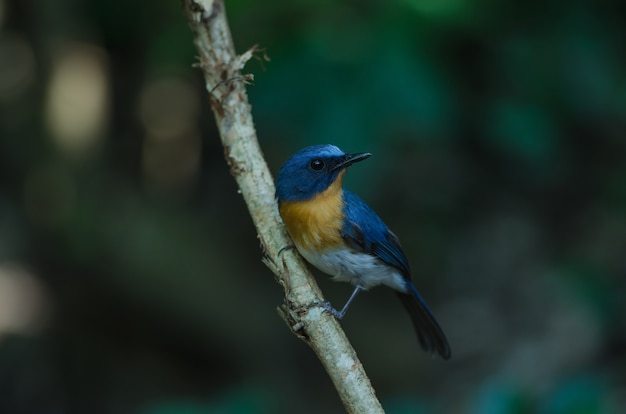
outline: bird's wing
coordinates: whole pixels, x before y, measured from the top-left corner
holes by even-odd
[[[344,190],[344,225],[341,234],[346,243],[354,249],[377,257],[382,261],[399,270],[405,278],[407,290],[406,292],[396,292],[410,315],[422,347],[432,354],[437,353],[447,360],[451,355],[450,347],[444,333],[418,291],[410,280],[409,264],[397,238],[369,206],[357,196]]]
[[[362,200],[354,194],[348,191],[344,190],[344,224],[341,235],[348,245],[353,248],[368,254],[374,255],[384,262],[400,270],[403,275],[409,277],[410,271],[408,261],[401,247],[397,236],[391,232],[377,214]]]

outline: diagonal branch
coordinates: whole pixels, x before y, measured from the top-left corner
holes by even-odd
[[[226,160],[243,196],[255,225],[264,255],[263,261],[270,268],[285,291],[285,304],[280,309],[281,314],[295,334],[311,346],[331,378],[347,411],[351,413],[383,413],[382,408],[359,360],[336,320],[329,314],[318,307],[308,307],[311,303],[323,300],[318,286],[299,255],[292,249],[285,249],[290,243],[280,218],[274,197],[275,189],[273,181],[257,140],[245,87],[246,82],[252,79],[252,75],[242,75],[240,71],[258,49],[254,47],[241,55],[236,54],[226,18],[223,0],[181,0],[199,53],[199,66],[203,73],[212,108],[220,134]]]

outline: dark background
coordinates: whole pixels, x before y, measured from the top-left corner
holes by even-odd
[[[454,357],[446,363],[420,351],[408,317],[391,292],[381,287],[359,297],[342,323],[389,413],[574,414],[626,412],[626,26],[626,3],[619,1],[394,0],[390,1],[238,1],[226,2],[235,43],[240,53],[258,43],[272,61],[252,61],[245,70],[256,75],[249,93],[261,147],[274,174],[290,154],[307,145],[332,142],[348,152],[369,151],[375,156],[351,169],[344,183],[371,204],[400,238],[413,268],[413,277],[449,337]],[[0,413],[110,413],[173,414],[230,413],[343,413],[332,385],[310,349],[292,335],[275,312],[283,293],[263,264],[255,231],[225,162],[199,70],[192,69],[196,53],[178,0],[0,0]],[[319,276],[322,291],[339,307],[352,289]]]

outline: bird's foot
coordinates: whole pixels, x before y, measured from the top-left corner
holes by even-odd
[[[364,289],[360,286],[356,286],[353,292],[341,311],[336,310],[328,301],[324,302],[314,302],[311,306],[321,307],[333,315],[336,319],[341,320],[344,316],[351,303],[360,291]]]
[[[323,302],[315,302],[311,303],[310,307],[320,307],[328,312],[333,315],[336,319],[340,320],[344,317],[345,313],[344,311],[339,311],[334,308],[331,303],[327,301]]]
[[[290,244],[281,248],[278,253],[277,256],[280,256],[283,252],[288,250],[295,249],[295,245],[294,244]]]

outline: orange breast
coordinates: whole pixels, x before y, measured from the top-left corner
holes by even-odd
[[[341,245],[342,241],[340,232],[343,224],[343,201],[341,184],[344,172],[342,172],[332,185],[323,192],[306,201],[290,202],[282,202],[279,210],[282,218],[291,237],[298,247],[310,251],[319,251]]]

